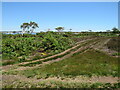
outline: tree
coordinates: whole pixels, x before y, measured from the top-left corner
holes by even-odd
[[[26,33],[24,32],[31,33],[35,30],[33,29],[36,29],[38,27],[39,28],[37,23],[30,21],[30,23],[23,23],[20,27],[23,29],[22,34]],[[27,29],[27,30],[26,31],[26,29]]]
[[[120,33],[120,32],[115,26],[112,30],[114,30],[111,32],[116,33]]]
[[[38,24],[34,22],[30,21],[30,25],[29,23],[31,30],[30,28],[30,33],[33,33],[34,29],[39,28]]]
[[[54,28],[59,32],[63,32],[61,31],[64,30],[64,27],[56,27],[58,28]]]
[[[92,30],[89,30],[89,32],[92,32]]]
[[[111,30],[106,30],[106,32],[111,32]]]
[[[22,30],[23,28],[22,35],[26,32],[25,31],[27,27],[29,30],[29,25],[30,27],[29,23],[23,23],[20,27]]]
[[[71,27],[70,29],[70,33],[72,31]]]
[[[16,31],[13,31],[13,33],[16,33]]]

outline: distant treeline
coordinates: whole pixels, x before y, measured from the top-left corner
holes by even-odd
[[[115,35],[120,36],[120,33],[118,32],[57,32],[49,31],[47,32],[42,32],[34,34],[22,34],[24,35],[20,34],[6,34],[2,33],[2,37],[15,37],[13,38],[18,37],[43,37],[45,34],[50,33],[55,34],[59,34],[57,35],[61,34],[66,37],[77,36],[105,36],[103,35],[108,36],[113,36],[113,35],[117,36]]]

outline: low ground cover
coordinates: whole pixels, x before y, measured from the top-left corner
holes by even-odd
[[[87,51],[87,52],[79,54],[79,53],[72,56],[71,57],[61,61],[50,64],[48,64],[44,66],[34,69],[26,70],[22,71],[12,72],[11,73],[25,75],[27,77],[33,77],[38,76],[42,78],[42,77],[57,76],[72,76],[72,77],[81,75],[90,76],[94,75],[101,76],[107,76],[111,75],[117,77],[118,75],[118,58],[112,57],[109,56],[99,51],[98,51],[91,49]],[[10,72],[8,73],[10,74]]]
[[[113,83],[115,84],[107,83],[98,83],[100,82],[96,83],[87,83],[73,82],[70,83],[62,81],[55,81],[51,80],[47,81],[42,81],[38,83],[33,83],[25,82],[18,80],[17,79],[16,83],[12,82],[11,84],[5,84],[4,83],[3,88],[47,88],[45,89],[50,88],[98,88],[111,89],[120,88],[120,83]]]
[[[120,52],[120,37],[115,37],[111,39],[106,45],[108,48],[109,49],[117,51],[119,54]]]

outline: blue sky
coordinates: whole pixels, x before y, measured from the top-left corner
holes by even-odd
[[[47,31],[48,27],[49,28],[52,30],[54,30],[54,28],[58,26],[64,26],[66,31],[69,31],[70,28],[74,29],[71,31],[83,31],[87,30],[100,31],[104,30],[103,31],[111,29],[114,27],[118,27],[118,3],[116,2],[73,2],[75,3],[71,2],[3,2],[2,5],[2,22],[3,30],[21,30],[20,27],[20,26],[23,22],[27,22],[34,21],[39,24],[39,29],[36,29],[36,31]]]

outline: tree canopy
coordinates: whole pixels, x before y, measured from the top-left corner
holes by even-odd
[[[23,29],[22,33],[28,32],[31,33],[35,30],[33,29],[39,28],[38,24],[34,22],[30,21],[30,23],[24,23],[19,27]]]
[[[58,32],[62,32],[64,29],[64,27],[59,27],[55,28]]]
[[[120,33],[120,30],[115,27],[111,30],[114,30],[111,32],[116,33]]]

